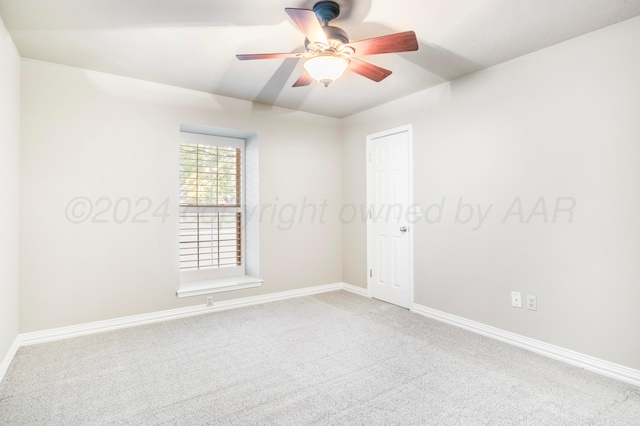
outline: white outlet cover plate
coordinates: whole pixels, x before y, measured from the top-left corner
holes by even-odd
[[[511,299],[513,308],[514,307],[522,307],[522,304],[521,293],[516,291],[512,291],[511,294]]]
[[[535,296],[528,295],[527,298],[527,305],[526,303],[527,309],[535,311],[536,309],[537,311],[537,297]]]

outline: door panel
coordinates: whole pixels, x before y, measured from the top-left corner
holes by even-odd
[[[369,213],[368,220],[368,232],[369,286],[373,297],[404,307],[410,307],[412,294],[411,283],[411,273],[409,225],[407,216],[409,209],[410,160],[409,155],[409,131],[403,131],[367,139],[368,200]]]

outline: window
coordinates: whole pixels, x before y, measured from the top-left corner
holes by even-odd
[[[178,297],[188,297],[261,286],[263,282],[260,278],[259,231],[259,215],[245,213],[257,211],[259,204],[259,158],[258,135],[254,133],[199,124],[181,123],[179,145],[179,226],[179,253],[180,283],[176,293]]]
[[[200,280],[244,275],[244,197],[243,184],[244,140],[187,133],[181,133],[179,177],[180,186],[179,199],[180,211],[179,215],[180,243],[179,258],[181,281]]]

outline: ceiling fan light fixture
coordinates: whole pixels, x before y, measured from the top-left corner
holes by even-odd
[[[334,82],[342,76],[346,70],[349,64],[349,59],[340,56],[328,55],[319,55],[306,60],[303,65],[310,77],[322,84],[326,87],[330,84]]]

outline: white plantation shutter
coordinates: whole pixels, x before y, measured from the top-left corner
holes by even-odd
[[[181,279],[190,280],[240,275],[244,275],[243,254],[243,191],[242,187],[243,141],[229,138],[220,138],[204,135],[182,133],[180,148],[180,261]]]
[[[215,267],[240,266],[242,259],[240,213],[180,212],[180,270],[196,270]]]

